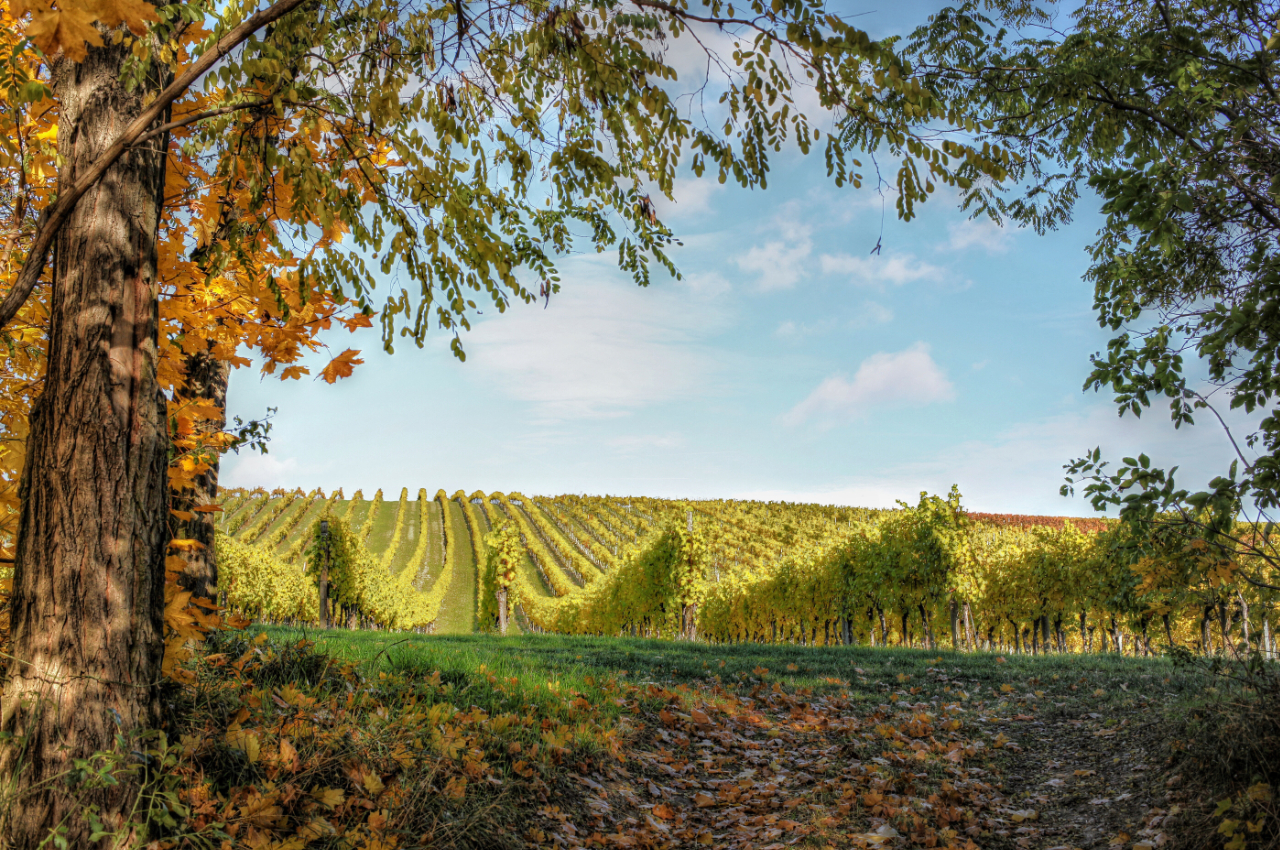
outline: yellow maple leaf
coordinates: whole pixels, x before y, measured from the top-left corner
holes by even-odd
[[[330,384],[335,383],[337,379],[350,376],[353,371],[354,366],[362,364],[364,361],[356,356],[360,353],[359,350],[348,349],[336,357],[324,368],[321,377]]]
[[[143,0],[98,0],[94,5],[99,21],[109,28],[113,28],[123,24],[136,34],[141,35],[148,30],[147,24],[160,21],[153,5]]]
[[[333,788],[318,788],[311,791],[311,796],[315,798],[321,805],[331,809],[343,803],[345,794],[342,790]]]
[[[76,62],[83,61],[87,55],[87,45],[100,46],[104,43],[93,25],[97,17],[92,10],[70,3],[65,9],[37,8],[32,10],[32,19],[27,28],[27,35],[46,55],[54,55],[60,51],[68,58]]]

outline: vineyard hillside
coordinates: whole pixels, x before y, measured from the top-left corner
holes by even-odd
[[[1203,544],[1138,532],[1113,520],[974,513],[963,510],[959,496],[922,496],[917,505],[884,510],[790,503],[575,495],[529,496],[520,493],[408,490],[397,493],[231,490],[222,493],[217,548],[223,602],[238,614],[264,623],[315,624],[319,619],[318,571],[325,557],[319,528],[328,520],[331,605],[334,625],[432,633],[521,632],[680,638],[712,642],[890,645],[1023,652],[1106,652],[1147,655],[1178,647],[1209,654],[1244,641],[1274,655],[1272,593],[1238,577],[1242,565],[1266,572],[1269,565],[1230,553],[1211,555]]]

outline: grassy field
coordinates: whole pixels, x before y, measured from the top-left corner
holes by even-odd
[[[516,676],[533,688],[557,677],[580,684],[588,677],[619,676],[635,683],[657,682],[729,687],[767,671],[767,678],[789,689],[810,689],[817,693],[848,692],[856,702],[880,702],[886,694],[905,691],[914,698],[937,699],[961,696],[1010,698],[1003,686],[1015,686],[1016,699],[1031,698],[1043,706],[1111,708],[1189,697],[1203,688],[1203,674],[1159,656],[1147,659],[1108,655],[1006,655],[886,648],[738,644],[722,645],[642,639],[536,635],[506,637],[466,634],[428,636],[380,632],[262,627],[273,638],[289,640],[305,637],[337,657],[356,661],[370,670],[428,668],[460,673],[484,667],[500,675]]]
[[[314,642],[314,649],[389,692],[409,682],[434,682],[431,699],[483,718],[518,717],[542,735],[507,740],[499,746],[537,752],[538,741],[552,741],[558,755],[541,768],[538,813],[493,815],[485,829],[515,830],[510,843],[487,844],[463,829],[453,835],[457,846],[575,846],[896,847],[931,846],[1018,848],[1153,848],[1168,840],[1162,767],[1168,756],[1167,725],[1210,687],[1206,672],[1162,658],[1137,659],[1117,656],[965,654],[891,648],[724,645],[617,638],[400,634],[262,627],[274,645]],[[518,758],[496,772],[507,782],[528,766]],[[954,794],[954,811],[938,805]]]

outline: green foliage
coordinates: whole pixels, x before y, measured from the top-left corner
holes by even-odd
[[[1123,516],[1144,522],[1177,520],[1191,537],[1227,533],[1241,510],[1280,507],[1280,417],[1272,412],[1280,383],[1274,352],[1280,339],[1280,198],[1273,188],[1280,147],[1270,129],[1280,120],[1275,25],[1280,6],[1268,0],[1194,0],[1137,5],[1109,0],[1091,0],[1075,9],[1071,26],[1063,33],[1044,8],[1014,0],[973,0],[940,13],[914,35],[902,54],[924,86],[975,120],[967,127],[978,141],[1004,144],[1018,153],[1008,186],[974,185],[964,200],[974,209],[1044,229],[1068,219],[1083,184],[1102,198],[1106,220],[1090,250],[1098,322],[1114,334],[1105,353],[1096,354],[1086,388],[1110,389],[1122,415],[1167,405],[1175,426],[1192,425],[1202,410],[1224,427],[1219,402],[1249,417],[1248,433],[1230,436],[1238,458],[1198,493],[1176,484],[1176,467],[1165,470],[1144,456],[1125,458],[1113,472],[1097,450],[1069,465],[1065,494],[1080,484],[1099,510],[1118,505]]]

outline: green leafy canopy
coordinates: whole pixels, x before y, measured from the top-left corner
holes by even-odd
[[[874,152],[882,143],[909,152],[898,178],[904,214],[940,180],[953,180],[943,155],[915,134],[922,123],[946,112],[904,72],[889,43],[876,42],[814,0],[748,0],[739,6],[721,1],[596,0],[560,3],[532,0],[517,3],[315,0],[290,13],[249,41],[205,79],[206,110],[189,148],[216,180],[248,189],[252,202],[219,227],[225,242],[209,250],[231,256],[239,234],[270,223],[276,250],[296,258],[304,285],[354,299],[367,313],[380,308],[385,347],[399,334],[421,345],[431,324],[453,334],[453,352],[463,358],[460,336],[485,301],[503,310],[515,299],[531,301],[560,291],[556,260],[575,251],[616,251],[619,267],[644,286],[654,264],[678,275],[669,253],[676,236],[657,217],[649,191],[670,197],[678,168],[755,188],[766,186],[770,155],[792,143],[805,152],[821,144],[827,172],[837,185],[862,185],[861,163],[846,154],[851,145]],[[707,56],[721,77],[680,82],[670,60],[680,40]],[[811,87],[822,110],[838,111],[856,134],[826,134],[797,106],[797,94]],[[1002,176],[1007,154],[946,142],[971,172]],[[226,10],[219,33],[253,10],[248,3]],[[720,56],[705,35],[729,34],[734,48]],[[318,228],[347,233],[336,243],[316,239]],[[687,98],[690,85],[719,99]],[[389,286],[382,304],[374,304],[375,289]]]
[[[1280,343],[1280,200],[1276,47],[1280,4],[1253,0],[1158,0],[1150,3],[1090,0],[1066,17],[1055,3],[975,0],[940,13],[914,34],[902,55],[923,87],[979,120],[969,126],[975,142],[1004,144],[1017,154],[1008,185],[975,184],[964,197],[971,209],[1045,230],[1068,219],[1084,185],[1102,198],[1105,221],[1089,251],[1097,317],[1114,334],[1105,351],[1094,356],[1086,388],[1110,388],[1119,411],[1137,416],[1154,405],[1167,403],[1176,426],[1191,425],[1206,410],[1225,429],[1224,407],[1250,416],[1249,433],[1230,436],[1238,459],[1202,492],[1191,493],[1176,484],[1175,469],[1160,469],[1145,456],[1126,459],[1112,472],[1097,450],[1069,465],[1064,495],[1081,483],[1097,509],[1118,505],[1125,516],[1149,522],[1170,511],[1191,524],[1227,530],[1245,507],[1265,512],[1280,505],[1280,420],[1272,411],[1280,383],[1275,351]]]

